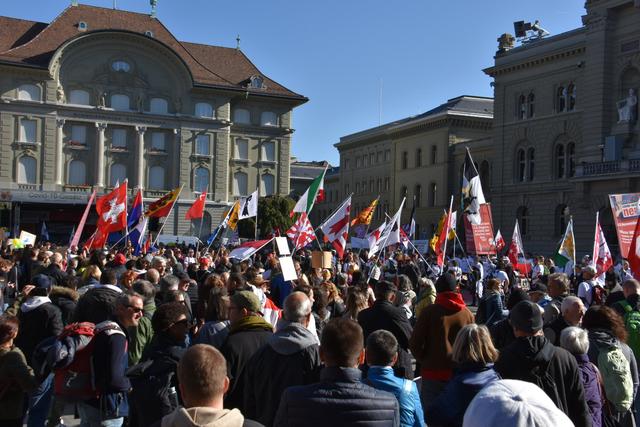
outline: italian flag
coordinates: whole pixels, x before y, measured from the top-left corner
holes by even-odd
[[[289,216],[293,217],[295,213],[301,213],[303,212],[309,214],[313,207],[315,202],[320,202],[324,200],[324,179],[326,171],[326,168],[318,177],[314,179],[310,186],[297,202]]]
[[[572,220],[571,218],[568,224],[562,241],[559,247],[558,251],[554,256],[554,261],[557,266],[564,268],[570,260],[575,264],[575,240],[573,230]]]

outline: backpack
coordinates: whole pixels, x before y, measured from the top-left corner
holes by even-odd
[[[534,384],[541,388],[558,407],[561,411],[566,412],[566,408],[563,407],[563,401],[560,396],[556,382],[549,372],[550,361],[545,364],[534,366],[529,373],[528,378],[525,378],[525,380]]]
[[[625,412],[630,409],[633,402],[633,385],[629,363],[625,357],[619,345],[615,345],[610,347],[598,347],[597,365],[602,376],[606,397],[610,404],[619,412]]]
[[[88,322],[71,323],[64,328],[62,333],[58,336],[56,344],[50,352],[50,363],[54,372],[54,394],[71,401],[80,401],[92,399],[99,397],[99,391],[95,383],[95,374],[93,364],[93,355],[95,344],[95,337],[101,333],[118,334],[126,335],[116,322],[106,321],[96,325]]]
[[[626,300],[623,300],[619,303],[625,311],[624,315],[625,327],[628,333],[628,338],[627,343],[634,353],[635,354],[640,355],[640,311],[634,309]]]
[[[591,290],[591,305],[603,305],[605,301],[606,294],[605,291],[603,287],[598,285],[594,285]]]

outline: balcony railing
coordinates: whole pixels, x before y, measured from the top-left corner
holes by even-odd
[[[583,163],[576,168],[576,177],[581,177],[596,176],[618,174],[625,174],[640,171],[640,159],[632,159],[630,160],[623,160]]]

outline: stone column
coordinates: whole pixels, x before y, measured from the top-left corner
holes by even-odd
[[[136,184],[138,188],[144,188],[144,136],[147,129],[145,126],[136,126],[137,136],[137,142],[136,161],[137,179]]]
[[[105,149],[104,145],[105,141],[105,131],[107,127],[107,123],[96,123],[95,125],[97,130],[96,159],[95,186],[100,187],[104,187],[104,171],[105,167],[104,154]]]
[[[65,122],[65,119],[56,119],[57,129],[56,147],[55,180],[55,185],[63,185],[64,167],[64,156],[63,152],[64,142],[64,134],[63,130]]]
[[[173,145],[169,151],[170,154],[173,158],[172,166],[173,170],[171,177],[172,181],[169,185],[170,189],[180,185],[180,172],[181,160],[180,156],[181,152],[181,129],[177,128],[173,130],[174,138]]]

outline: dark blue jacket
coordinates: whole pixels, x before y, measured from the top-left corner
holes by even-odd
[[[483,297],[480,301],[476,315],[476,323],[480,324],[484,324],[488,327],[490,327],[504,318],[503,311],[503,307],[501,295],[497,292],[489,291]]]
[[[475,396],[484,386],[493,381],[500,379],[500,376],[493,370],[493,364],[487,365],[471,365],[459,367],[455,372],[454,376],[448,383],[443,391],[436,400],[431,403],[425,411],[425,419],[428,425],[455,426],[462,426],[463,422],[464,414],[471,401]]]
[[[416,384],[412,381],[404,378],[399,378],[394,375],[392,367],[374,366],[370,366],[367,373],[367,383],[380,390],[386,391],[394,394],[399,402],[400,418],[400,425],[403,427],[424,427],[424,418],[422,406]]]
[[[355,368],[326,367],[321,371],[320,382],[312,385],[291,387],[286,389],[282,397],[274,423],[274,427],[306,427],[347,426],[356,425],[360,427],[371,426],[379,427],[394,426],[399,426],[399,407],[397,399],[393,394],[370,387],[361,381],[361,371]]]

